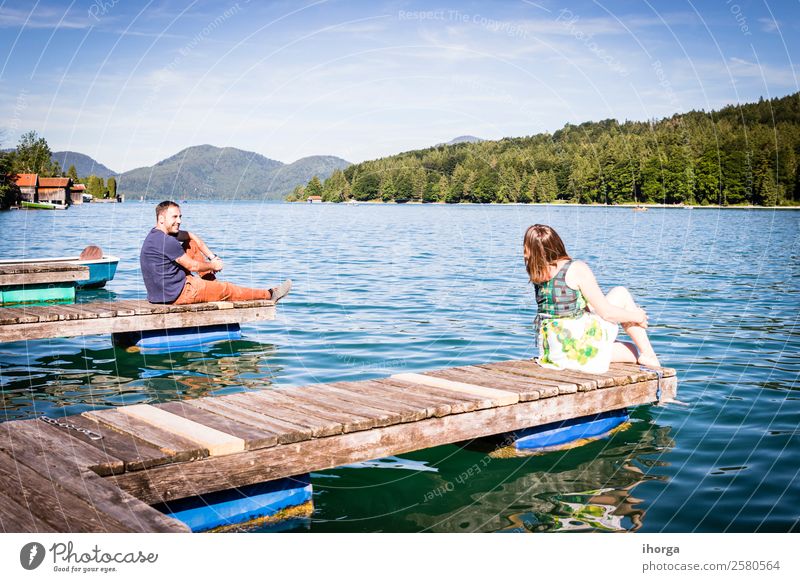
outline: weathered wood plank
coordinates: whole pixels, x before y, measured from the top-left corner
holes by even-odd
[[[79,319],[75,313],[67,310],[58,311],[58,307],[50,306],[38,309],[48,310],[47,315],[51,317],[55,314],[63,320],[56,321],[31,323],[0,325],[0,342],[5,342],[56,337],[64,337],[161,329],[168,329],[271,320],[276,316],[274,306],[227,309],[203,309],[168,311],[146,315],[121,316],[120,311],[124,308],[135,309],[126,302],[117,310],[117,317],[88,319]]]
[[[236,421],[221,415],[213,413],[191,405],[186,401],[176,401],[154,405],[171,413],[237,437],[243,440],[248,450],[275,446],[278,442],[278,435],[274,432],[269,431]]]
[[[0,286],[21,285],[37,285],[55,283],[68,283],[90,279],[89,267],[80,265],[57,263],[16,263],[0,265]]]
[[[388,410],[377,406],[375,402],[364,398],[359,398],[357,394],[340,391],[328,384],[304,386],[302,390],[304,396],[314,398],[324,398],[329,405],[335,406],[339,410],[348,410],[361,417],[373,419],[373,426],[381,427],[404,422],[404,415],[400,411]],[[410,415],[406,415],[405,418],[414,418]]]
[[[579,391],[589,391],[597,389],[599,377],[591,376],[586,376],[582,377],[567,371],[555,371],[544,368],[531,361],[512,361],[486,365],[489,367],[518,375],[533,378],[549,379],[562,382],[566,381],[577,386]],[[613,381],[608,384],[613,385]]]
[[[195,442],[128,415],[117,409],[109,409],[86,412],[81,414],[90,419],[95,420],[118,432],[134,436],[151,444],[170,457],[170,462],[190,461],[208,456],[208,452],[205,447]]]
[[[494,364],[481,364],[473,367],[481,373],[486,373],[493,377],[501,378],[508,381],[517,382],[528,383],[535,386],[541,392],[543,388],[556,388],[554,395],[561,393],[572,393],[586,390],[580,390],[580,386],[574,382],[569,381],[565,379],[554,379],[550,377],[527,375],[519,374],[507,369],[502,369],[494,366]]]
[[[235,402],[226,401],[223,397],[207,397],[187,402],[189,406],[194,406],[206,411],[221,415],[237,422],[250,425],[267,431],[274,432],[277,436],[278,443],[285,444],[310,439],[313,432],[307,427],[280,420],[240,406]]]
[[[654,401],[657,381],[650,380],[635,384],[573,394],[475,411],[470,414],[456,414],[366,431],[360,431],[221,457],[205,459],[178,468],[169,466],[117,476],[116,481],[126,491],[150,503],[167,501],[192,494],[200,488],[211,491],[250,484],[355,462],[384,457],[479,437],[519,430],[528,427]],[[677,383],[675,377],[662,380],[662,390],[673,394]]]
[[[519,399],[518,393],[501,390],[480,385],[472,384],[445,379],[427,374],[405,373],[392,375],[391,379],[402,380],[423,385],[486,398],[489,398],[494,406],[504,406],[517,403]]]
[[[98,314],[92,310],[79,308],[77,305],[59,305],[59,311],[71,314],[67,319],[83,320],[90,319],[94,319],[98,318]]]
[[[244,394],[227,395],[221,398],[247,409],[275,419],[310,429],[312,437],[328,436],[341,433],[343,429],[343,423],[281,405],[272,399],[259,398],[257,392],[249,392]]]
[[[398,403],[420,408],[425,411],[427,417],[440,417],[453,413],[453,406],[459,410],[465,406],[469,406],[469,403],[465,403],[454,398],[448,399],[434,395],[429,391],[418,385],[404,384],[399,381],[396,383],[378,379],[358,383],[358,390],[376,391],[374,392],[383,397],[394,398]]]
[[[349,407],[344,409],[332,402],[327,394],[317,394],[313,399],[304,394],[304,387],[296,387],[294,388],[282,388],[268,389],[257,392],[250,392],[261,398],[267,398],[269,402],[274,402],[280,406],[294,409],[300,412],[341,423],[343,432],[351,432],[357,430],[365,430],[375,426],[375,418],[371,416],[358,415]]]
[[[85,303],[83,304],[76,304],[71,306],[85,314],[82,318],[84,319],[93,318],[102,318],[113,317],[117,315],[117,311],[112,307],[108,306],[108,304],[92,303]]]
[[[234,436],[174,414],[162,409],[145,404],[138,404],[119,408],[118,410],[128,415],[186,439],[199,445],[208,451],[209,456],[231,454],[245,450],[245,443],[243,439]]]
[[[75,533],[94,532],[128,532],[132,529],[107,516],[103,516],[91,503],[60,487],[57,481],[43,476],[19,462],[4,452],[0,452],[0,519],[6,532],[71,532]],[[3,508],[8,500],[15,500],[19,512],[15,521],[7,520],[3,515]]]
[[[38,321],[38,316],[29,313],[24,309],[20,307],[14,308],[7,307],[5,308],[0,307],[0,325],[11,325],[19,323],[30,323]]]
[[[109,428],[106,424],[80,415],[75,415],[57,419],[60,423],[70,425],[102,435],[103,439],[95,440],[84,433],[67,429],[58,429],[68,431],[69,435],[89,445],[99,449],[114,458],[124,462],[126,471],[139,470],[170,462],[173,456],[164,452],[151,444],[132,435],[118,432]],[[110,472],[110,468],[104,468],[101,473],[106,474]],[[97,467],[89,467],[98,472]]]
[[[37,444],[48,447],[49,452],[63,458],[65,463],[89,468],[99,474],[105,475],[124,472],[124,463],[120,460],[105,452],[89,446],[79,440],[71,438],[67,431],[52,426],[41,420],[37,419],[32,421],[8,421],[0,424],[0,450],[4,450],[16,458],[14,451],[27,442],[26,446],[33,446]]]
[[[449,406],[451,414],[455,414],[472,411],[478,409],[488,408],[493,406],[492,400],[488,398],[456,391],[443,389],[435,386],[420,384],[390,377],[376,382],[386,385],[391,385],[402,388],[405,394],[413,394],[436,401],[441,402]]]
[[[416,404],[409,401],[404,401],[397,398],[392,398],[391,393],[387,391],[385,387],[372,387],[369,382],[362,381],[360,382],[340,382],[328,384],[331,389],[340,392],[344,396],[353,396],[367,404],[374,404],[385,410],[390,410],[401,415],[402,422],[410,422],[434,416],[434,411],[429,404]]]
[[[24,465],[55,483],[61,488],[90,503],[100,521],[114,520],[117,524],[124,524],[127,531],[188,531],[187,527],[173,519],[169,518],[137,499],[123,492],[113,482],[114,476],[102,477],[86,467],[107,455],[61,432],[54,432],[54,428],[42,421],[9,421],[0,424],[0,450],[13,457],[16,462]]]
[[[481,385],[517,393],[520,401],[536,400],[540,397],[539,384],[531,382],[529,378],[503,376],[495,371],[469,367],[462,367],[428,372],[427,374],[445,379]]]

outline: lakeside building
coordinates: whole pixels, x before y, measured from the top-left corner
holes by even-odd
[[[73,192],[73,184],[71,179],[67,177],[39,177],[38,174],[28,173],[24,174],[18,174],[15,181],[21,192],[21,201],[33,203],[51,203],[63,206],[82,203],[82,196],[85,186],[79,185],[82,189],[75,188]]]
[[[64,206],[70,204],[72,200],[71,190],[72,186],[72,182],[71,178],[65,177],[47,178],[43,177],[39,178],[38,197],[38,203],[47,202]]]
[[[322,201],[322,197],[317,195],[313,195],[315,196],[310,196],[307,198],[307,202],[310,203],[321,203]]]
[[[38,178],[38,174],[19,174],[16,179],[16,184],[20,189],[22,201],[31,202],[38,202],[38,189],[39,183]]]

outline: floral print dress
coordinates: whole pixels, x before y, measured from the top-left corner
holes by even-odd
[[[539,311],[537,318],[539,355],[538,363],[544,367],[554,369],[569,369],[592,373],[602,373],[608,370],[612,353],[612,346],[617,337],[618,329],[617,324],[608,322],[589,310],[585,299],[580,291],[570,288],[565,281],[566,274],[572,262],[570,259],[552,279],[540,285],[535,285],[537,303]]]

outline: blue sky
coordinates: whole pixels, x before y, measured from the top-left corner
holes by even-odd
[[[192,144],[241,147],[287,163],[314,153],[336,155],[355,162],[445,142],[463,133],[491,139],[553,131],[566,124],[609,118],[642,120],[798,92],[800,5],[796,0],[685,2],[622,1],[384,2],[131,1],[127,0],[0,2],[0,120],[4,147],[14,147],[21,133],[33,129],[46,138],[52,149],[83,151],[118,172],[154,163]]]

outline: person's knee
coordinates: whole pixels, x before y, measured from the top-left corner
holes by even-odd
[[[613,305],[624,308],[632,304],[633,300],[632,296],[626,287],[618,286],[610,290],[606,297],[609,302]]]

